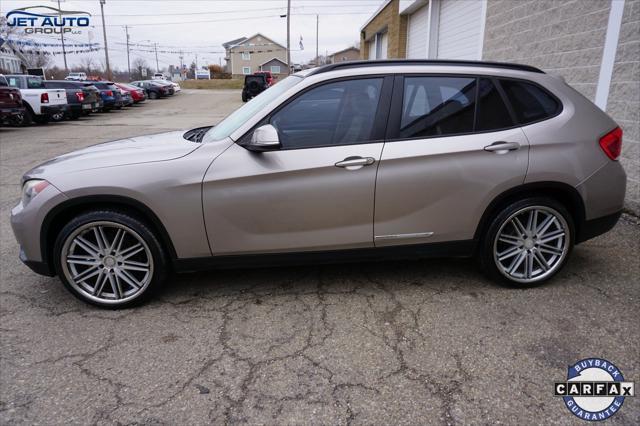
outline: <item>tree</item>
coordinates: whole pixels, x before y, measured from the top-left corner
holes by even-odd
[[[87,74],[87,76],[92,75],[92,72],[95,72],[97,67],[96,67],[94,59],[90,56],[85,56],[87,57],[83,57],[80,61],[80,64],[81,70]]]
[[[147,62],[142,58],[138,57],[133,60],[132,67],[132,75],[137,79],[143,79],[143,70],[149,70],[149,66]]]

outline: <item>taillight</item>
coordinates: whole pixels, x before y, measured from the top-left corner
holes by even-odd
[[[111,90],[107,90],[106,92],[105,90],[105,95],[110,97],[113,96],[113,91]]]
[[[76,92],[75,94],[77,98],[77,99],[79,102],[83,102],[84,100],[84,93],[82,92]]]
[[[600,138],[599,142],[600,146],[606,155],[612,160],[617,160],[621,153],[622,147],[622,141],[623,131],[618,127],[613,130]]]
[[[41,103],[49,103],[49,98],[48,93],[42,93],[41,96]]]

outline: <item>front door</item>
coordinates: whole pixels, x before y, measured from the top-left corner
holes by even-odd
[[[270,115],[263,123],[269,123],[277,129],[282,149],[259,153],[250,151],[238,144],[233,145],[213,162],[205,177],[203,185],[203,204],[208,237],[213,255],[347,249],[373,247],[373,214],[376,171],[383,147],[384,127],[374,123],[386,122],[386,102],[380,102],[384,77],[327,82],[305,91]]]
[[[375,247],[472,239],[481,216],[488,205],[497,195],[524,182],[528,163],[528,141],[504,102],[496,82],[490,78],[477,78],[473,76],[427,76],[398,77],[393,96],[401,96],[393,103],[398,105],[396,116],[390,120],[390,139],[385,145],[377,177],[375,209]]]

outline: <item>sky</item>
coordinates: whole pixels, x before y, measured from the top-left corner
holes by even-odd
[[[286,19],[279,16],[286,13],[287,0],[202,0],[198,1],[176,0],[106,0],[104,10],[111,67],[126,70],[127,66],[125,25],[129,27],[130,42],[144,46],[131,46],[131,62],[139,56],[144,59],[155,69],[155,56],[153,52],[139,51],[154,49],[145,46],[158,43],[158,50],[173,51],[181,49],[185,52],[183,62],[188,65],[198,57],[198,65],[225,63],[222,43],[241,37],[247,37],[259,32],[286,46]],[[291,0],[291,57],[293,63],[303,63],[315,58],[316,32],[316,14],[319,15],[319,51],[321,55],[338,51],[353,45],[359,41],[360,28],[377,9],[384,0]],[[91,26],[80,34],[65,37],[65,42],[90,42],[103,44],[99,0],[67,0],[61,2],[62,10],[80,10],[92,13]],[[4,16],[15,8],[44,5],[57,7],[56,0],[0,0],[0,13]],[[104,50],[96,52],[66,55],[69,67],[80,64],[83,57],[91,55],[97,63],[104,63]],[[159,67],[163,68],[180,63],[179,54],[158,53]],[[43,42],[59,42],[59,35],[23,37]],[[56,65],[63,67],[63,59],[61,55],[55,57]],[[300,50],[300,36],[304,49]]]

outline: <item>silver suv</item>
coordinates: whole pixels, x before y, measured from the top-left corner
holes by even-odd
[[[573,245],[610,230],[618,220],[623,206],[626,177],[619,161],[623,133],[613,120],[562,80],[529,66],[503,63],[396,60],[340,63],[300,72],[281,81],[228,116],[218,126],[134,138],[96,145],[51,160],[24,174],[22,200],[12,211],[12,227],[21,247],[20,258],[38,274],[57,275],[76,297],[102,307],[121,307],[142,301],[158,288],[168,272],[213,267],[416,256],[477,256],[484,271],[492,278],[518,287],[537,285],[555,275],[566,262]]]

